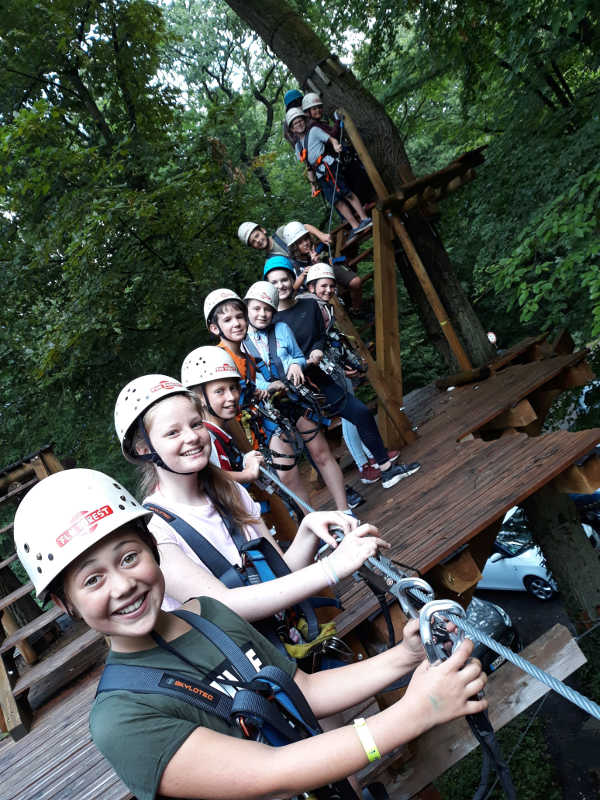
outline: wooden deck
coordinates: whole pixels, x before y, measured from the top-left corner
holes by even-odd
[[[522,401],[567,381],[570,370],[578,367],[583,355],[573,354],[506,368],[482,382],[442,392],[432,385],[405,397],[405,411],[418,430],[418,440],[402,451],[403,461],[420,460],[421,471],[387,491],[377,484],[365,488],[366,504],[358,509],[362,519],[377,524],[383,536],[392,543],[392,556],[424,573],[490,526],[511,507],[557,477],[600,442],[600,429],[577,433],[559,432],[533,437],[518,432],[489,441],[470,437]],[[37,713],[31,732],[18,742],[0,741],[0,797],[4,800],[129,800],[130,794],[90,742],[87,719],[99,671],[91,673],[57,701]],[[363,585],[347,581],[341,587],[345,610],[337,620],[339,632],[347,633],[378,609],[375,599]],[[313,493],[313,504],[320,505],[324,494]]]

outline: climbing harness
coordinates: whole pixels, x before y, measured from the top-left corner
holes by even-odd
[[[96,694],[119,690],[125,690],[138,694],[159,694],[168,696],[191,705],[222,720],[229,726],[240,731],[244,738],[277,746],[283,746],[323,732],[303,694],[290,676],[279,667],[267,666],[258,671],[238,644],[216,624],[197,614],[179,610],[171,613],[189,624],[219,650],[229,663],[228,672],[239,675],[239,680],[219,678],[211,683],[190,676],[190,669],[197,673],[199,667],[154,631],[152,637],[158,646],[175,656],[184,666],[184,672],[179,672],[126,664],[109,664],[105,666]],[[311,791],[311,795],[320,800],[357,800],[357,796],[346,779]],[[215,683],[236,690],[234,696],[216,687]]]
[[[248,541],[225,509],[214,504],[241,558],[241,565],[234,565],[195,528],[170,510],[154,503],[147,503],[143,506],[161,518],[179,534],[211,573],[229,588],[237,588],[265,582],[290,574],[290,570],[285,561],[267,539],[261,536]],[[304,657],[319,643],[333,632],[333,625],[320,626],[314,609],[326,605],[340,605],[334,598],[316,597],[299,602],[285,612],[280,612],[270,619],[254,623],[259,631],[281,650],[295,657]]]

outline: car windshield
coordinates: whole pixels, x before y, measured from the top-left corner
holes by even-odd
[[[517,509],[511,517],[503,523],[502,529],[498,535],[496,541],[497,545],[512,556],[517,555],[533,546],[532,537],[527,525],[525,515],[522,509]]]

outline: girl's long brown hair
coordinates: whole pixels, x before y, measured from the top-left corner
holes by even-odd
[[[206,467],[197,474],[199,491],[208,498],[222,517],[231,518],[236,525],[240,527],[257,522],[260,517],[254,517],[249,514],[242,503],[241,496],[236,483],[227,472],[220,469],[209,462]],[[143,462],[140,466],[141,475],[139,489],[142,498],[155,491],[159,482],[157,467],[150,462]],[[184,394],[191,400],[200,415],[204,416],[200,400],[195,393],[189,391]],[[163,401],[159,401],[148,410],[143,418],[143,423],[148,432],[153,414],[153,410]],[[132,449],[136,450],[138,445],[146,445],[141,431],[135,436]]]

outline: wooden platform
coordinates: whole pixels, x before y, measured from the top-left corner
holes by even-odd
[[[56,702],[46,707],[37,715],[32,728],[26,737],[17,742],[6,740],[0,744],[0,795],[3,800],[128,800],[133,797],[91,742],[88,727],[88,717],[100,672],[99,668],[76,684]]]
[[[511,507],[562,473],[600,442],[600,429],[577,433],[559,432],[532,437],[520,432],[490,441],[471,437],[525,399],[529,402],[539,392],[553,391],[556,386],[568,384],[572,369],[578,369],[583,354],[573,354],[505,368],[483,382],[440,393],[433,385],[405,397],[405,411],[418,429],[418,440],[403,450],[401,457],[404,461],[418,460],[423,465],[421,471],[387,491],[377,484],[363,488],[368,502],[358,510],[362,519],[376,523],[384,537],[392,543],[392,555],[425,573],[501,517]],[[31,731],[19,742],[0,742],[0,781],[2,800],[131,800],[131,795],[90,742],[87,718],[99,672],[84,678],[59,701],[37,713]],[[371,593],[361,585],[347,580],[341,587],[345,610],[337,620],[339,632],[346,634],[378,609]],[[313,493],[314,505],[321,505],[325,495]],[[348,478],[360,488],[355,472]]]

